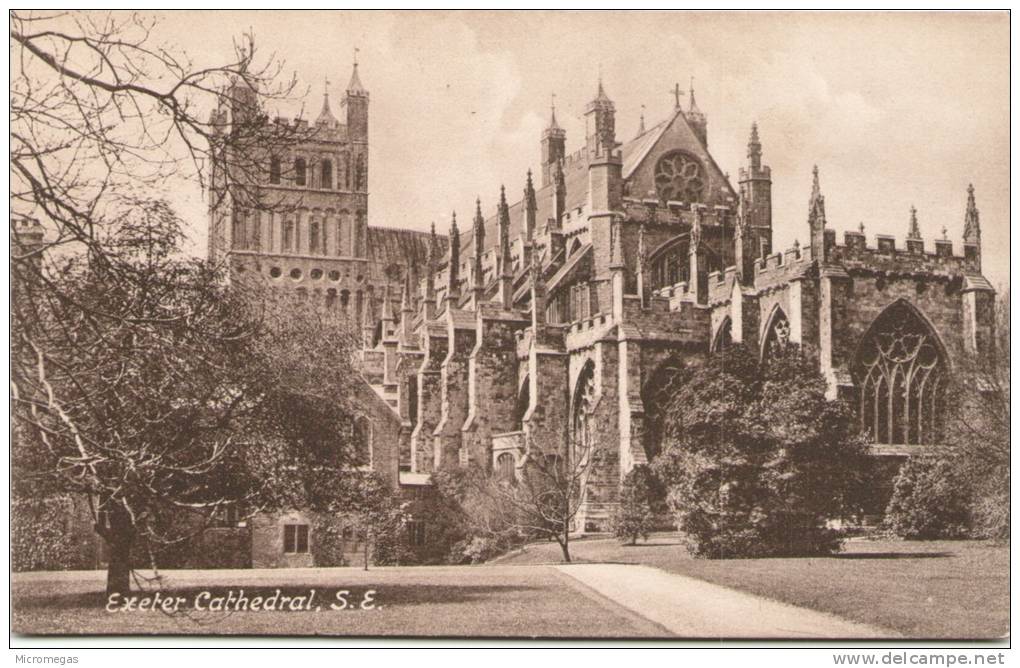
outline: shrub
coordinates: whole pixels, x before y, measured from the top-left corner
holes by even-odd
[[[662,412],[663,450],[652,465],[668,490],[668,503],[678,519],[686,543],[693,555],[714,558],[815,555],[838,551],[842,536],[828,525],[830,519],[858,515],[866,461],[864,446],[857,435],[852,411],[847,402],[826,400],[824,380],[792,344],[786,351],[772,351],[767,364],[761,364],[755,354],[735,345],[698,367],[680,370],[665,389]]]
[[[893,494],[886,511],[885,523],[887,527],[899,536],[908,539],[918,540],[963,538],[969,536],[969,497],[964,482],[956,469],[956,463],[948,459],[929,456],[911,457],[903,464],[895,481]]]
[[[659,518],[665,509],[665,492],[652,470],[646,465],[639,465],[632,469],[625,478],[620,491],[619,503],[611,518],[611,527],[614,535],[622,541],[635,545],[639,537],[646,541],[651,533],[659,523]]]
[[[90,516],[68,496],[59,495],[37,499],[13,499],[11,506],[11,567],[13,571],[88,569],[95,568],[97,539],[92,529]]]

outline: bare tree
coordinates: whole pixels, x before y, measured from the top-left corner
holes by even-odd
[[[268,156],[283,152],[315,132],[305,124],[270,124],[263,111],[267,103],[292,97],[296,82],[279,78],[283,66],[272,55],[261,59],[250,34],[237,41],[230,62],[199,66],[153,37],[153,21],[125,13],[10,12],[11,64],[10,178],[12,211],[40,218],[47,234],[41,243],[24,244],[11,216],[11,283],[17,286],[12,313],[12,394],[19,484],[84,494],[95,504],[96,529],[111,547],[109,590],[128,590],[132,548],[141,544],[151,547],[178,539],[169,527],[188,509],[204,517],[229,504],[258,508],[279,501],[288,489],[272,478],[290,455],[315,459],[323,448],[335,448],[346,415],[344,397],[350,375],[350,346],[338,339],[345,329],[313,317],[284,317],[256,292],[226,291],[219,268],[180,258],[182,223],[158,194],[170,184],[206,185],[211,205],[256,210],[283,206],[265,193]],[[268,443],[303,444],[302,450],[268,447]]]
[[[52,13],[12,11],[10,15],[11,82],[10,169],[12,210],[42,219],[48,227],[47,245],[32,250],[35,255],[58,245],[84,246],[97,262],[106,255],[100,239],[103,226],[109,225],[110,196],[159,192],[167,181],[207,186],[212,207],[226,198],[239,207],[251,209],[283,206],[260,186],[267,181],[269,155],[282,152],[315,132],[305,124],[270,124],[263,110],[270,103],[291,99],[296,89],[295,79],[281,79],[282,65],[272,54],[262,59],[251,34],[234,43],[234,55],[230,62],[196,66],[185,55],[157,42],[152,33],[156,21],[127,13]],[[13,256],[16,263],[28,258]]]
[[[532,444],[513,478],[501,478],[496,475],[477,476],[473,480],[473,490],[480,498],[471,502],[473,507],[469,512],[475,525],[474,529],[495,536],[505,535],[509,532],[527,538],[544,538],[555,540],[560,547],[564,562],[571,562],[570,547],[571,534],[577,531],[576,522],[585,503],[590,475],[599,466],[604,449],[592,444],[560,449],[560,452],[543,452]]]

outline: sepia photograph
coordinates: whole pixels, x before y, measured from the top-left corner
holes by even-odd
[[[352,643],[528,646],[542,640],[573,646],[749,647],[832,648],[811,664],[1003,664],[1010,640],[1010,11],[154,10],[9,10],[10,648],[292,646]],[[946,641],[972,653],[945,657]]]

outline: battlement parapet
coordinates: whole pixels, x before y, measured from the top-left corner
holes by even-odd
[[[905,273],[953,275],[981,273],[975,245],[963,244],[964,255],[954,255],[953,241],[949,239],[935,239],[932,253],[925,248],[925,240],[918,238],[907,238],[901,248],[893,235],[876,234],[874,246],[869,246],[865,233],[858,231],[845,231],[843,244],[836,244],[834,233],[827,246],[828,262],[841,264],[850,269]]]
[[[714,271],[709,273],[708,278],[708,298],[709,304],[715,304],[725,302],[729,300],[732,294],[733,285],[737,282],[736,266],[731,266],[722,271]]]
[[[755,261],[754,268],[754,288],[759,289],[768,289],[803,277],[805,273],[812,265],[812,258],[798,245],[781,253],[777,252]]]
[[[330,122],[326,121],[310,123],[306,118],[290,118],[282,116],[278,116],[267,122],[267,125],[271,125],[281,132],[287,131],[303,136],[309,141],[346,142],[349,135],[347,125],[339,122]]]

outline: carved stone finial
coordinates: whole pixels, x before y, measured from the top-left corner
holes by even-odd
[[[915,206],[911,205],[910,210],[910,219],[907,237],[909,239],[920,239],[921,237],[917,216],[917,210]]]

